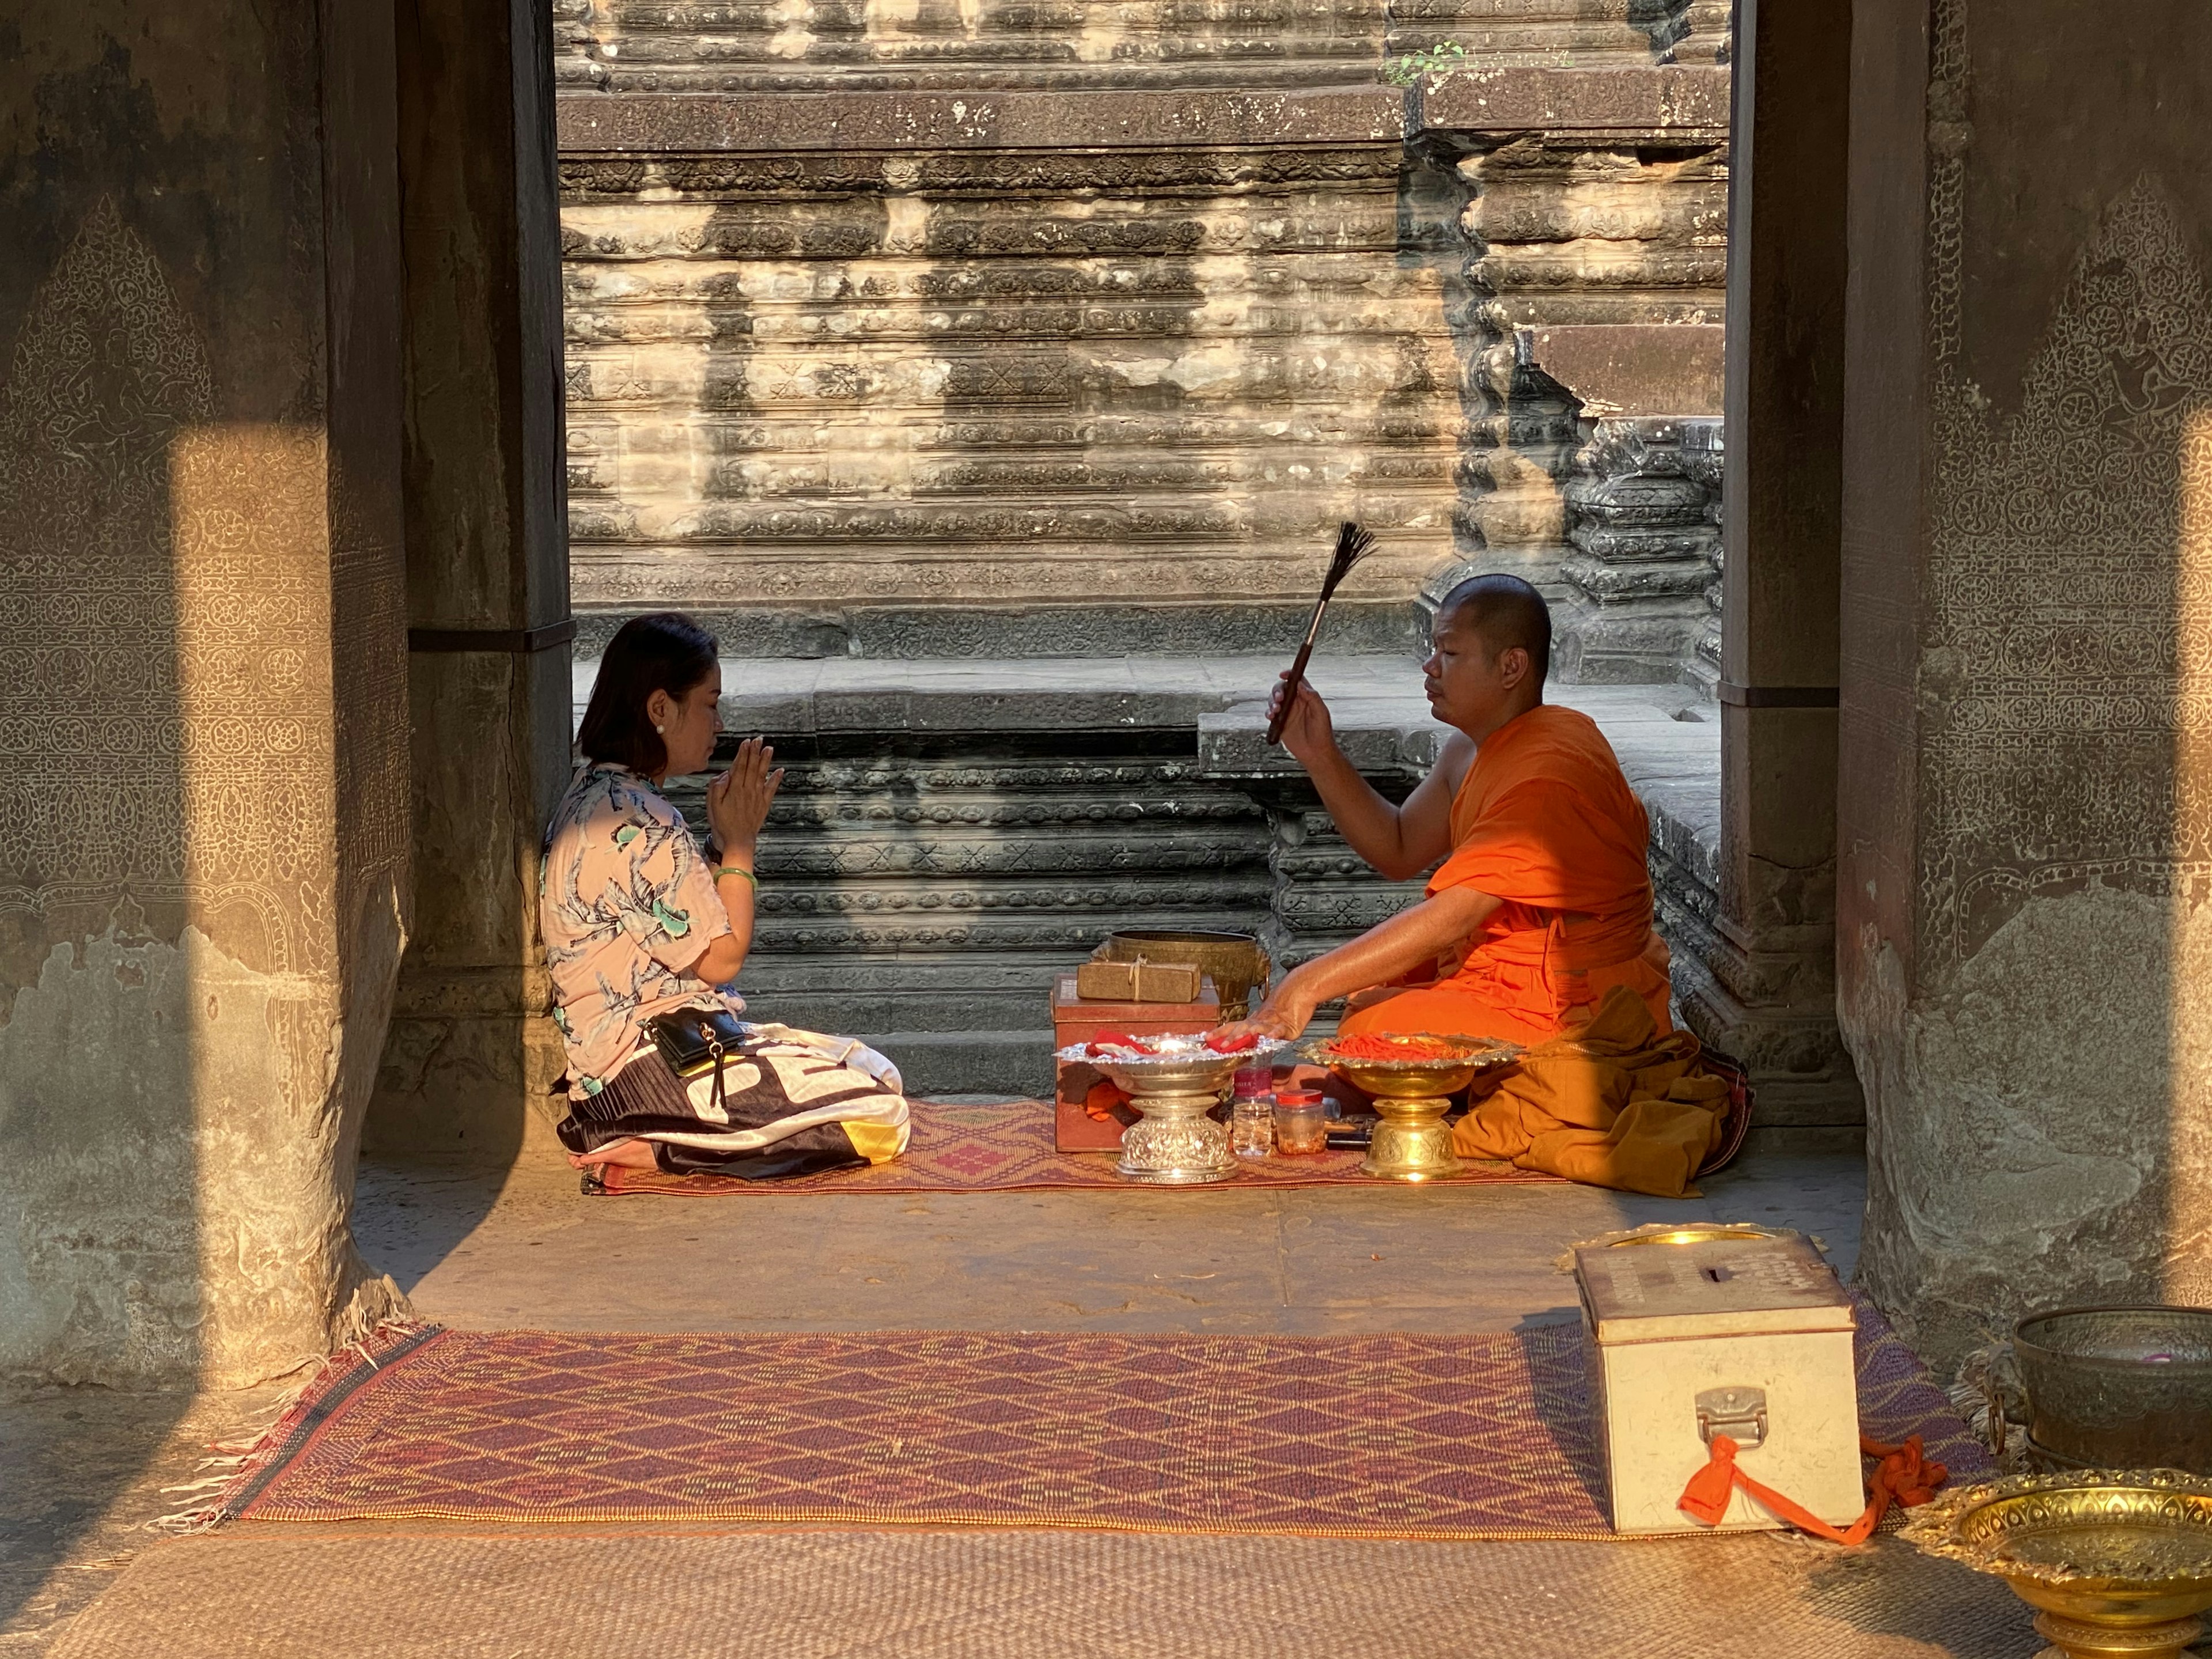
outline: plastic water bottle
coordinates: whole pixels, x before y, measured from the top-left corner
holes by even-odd
[[[1238,1097],[1233,1101],[1231,1110],[1231,1130],[1232,1151],[1238,1158],[1263,1158],[1271,1155],[1273,1144],[1273,1103],[1272,1097],[1263,1097],[1256,1098]]]

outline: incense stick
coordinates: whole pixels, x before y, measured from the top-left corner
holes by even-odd
[[[1322,619],[1334,592],[1352,568],[1375,546],[1374,535],[1354,522],[1342,522],[1333,556],[1304,640],[1285,679],[1279,708],[1270,720],[1266,735],[1267,744],[1273,745],[1279,739],[1307,669]]]

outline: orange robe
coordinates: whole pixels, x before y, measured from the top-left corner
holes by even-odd
[[[1646,1003],[1660,1036],[1669,1031],[1668,952],[1652,928],[1653,899],[1647,865],[1649,819],[1595,722],[1570,708],[1540,704],[1501,727],[1482,744],[1451,807],[1453,853],[1427,884],[1430,896],[1465,884],[1504,901],[1426,986],[1385,993],[1346,1015],[1342,1031],[1460,1034],[1538,1043],[1588,1023],[1609,989],[1625,986]]]

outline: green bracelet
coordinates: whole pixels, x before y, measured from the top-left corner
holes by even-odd
[[[743,876],[750,883],[757,892],[759,888],[759,880],[754,871],[741,866],[722,866],[714,871],[714,879],[718,881],[724,876],[733,874]]]

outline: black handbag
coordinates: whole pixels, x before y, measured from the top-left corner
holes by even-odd
[[[686,1007],[650,1018],[645,1026],[663,1059],[679,1078],[690,1079],[719,1067],[723,1058],[751,1034],[751,1028],[724,1009]]]
[[[723,1060],[750,1036],[751,1028],[733,1017],[726,1009],[687,1007],[651,1018],[645,1024],[662,1058],[680,1079],[687,1079],[712,1073],[712,1106],[718,1115],[726,1114]]]

